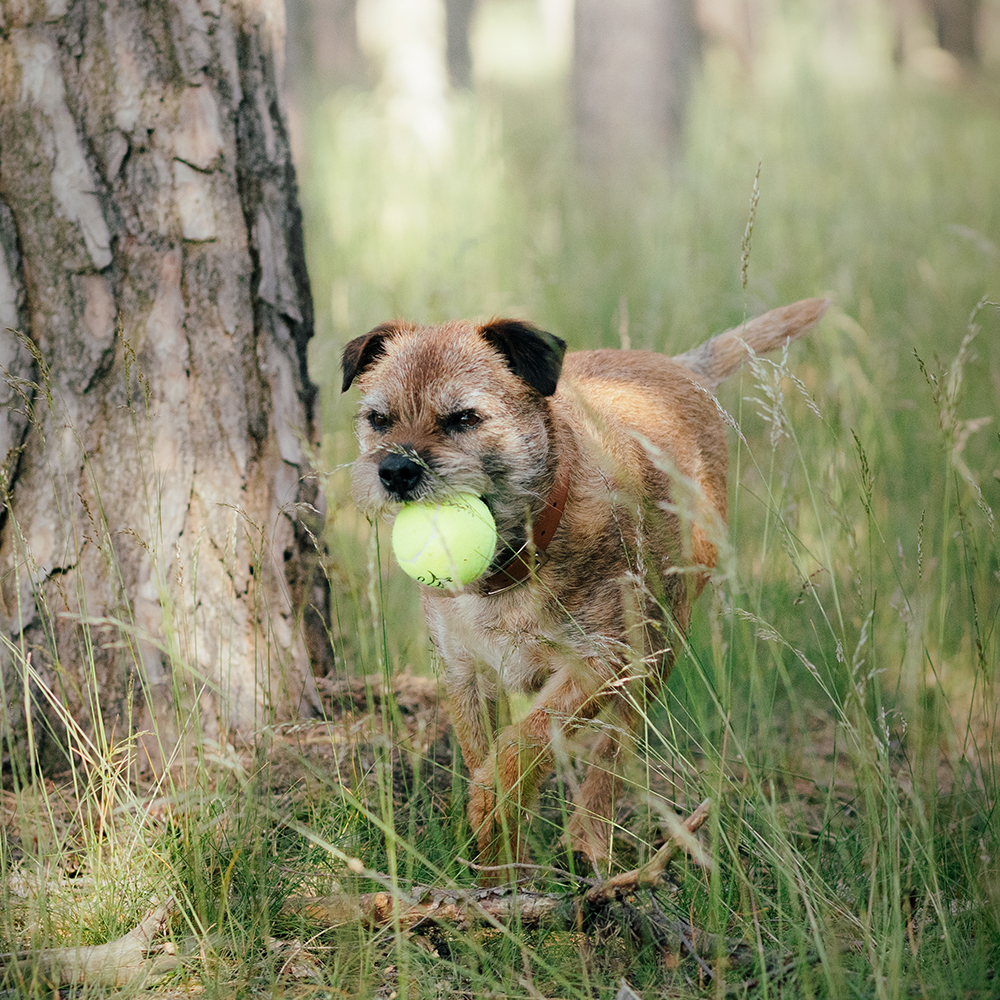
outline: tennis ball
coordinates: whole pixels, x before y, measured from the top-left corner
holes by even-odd
[[[415,502],[404,504],[397,515],[392,532],[392,547],[401,568],[409,575],[425,585],[441,588],[452,588],[472,582],[483,574],[493,559],[497,538],[496,526],[490,511],[481,499],[471,494],[458,494],[443,503]]]

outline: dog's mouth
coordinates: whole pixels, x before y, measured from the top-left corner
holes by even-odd
[[[491,498],[493,480],[482,471],[463,468],[441,468],[428,456],[413,448],[405,447],[394,447],[377,462],[377,476],[386,504],[393,505],[416,502],[442,502],[461,494],[472,494],[483,500],[495,518],[497,512]]]
[[[531,534],[531,519],[526,519],[524,490],[511,487],[510,470],[494,451],[476,457],[429,454],[411,444],[393,444],[382,445],[382,453],[373,461],[375,474],[369,482],[374,488],[366,505],[370,514],[394,516],[402,504],[446,502],[461,494],[471,494],[479,498],[488,508],[497,528],[498,542],[495,564],[502,565],[524,548]]]

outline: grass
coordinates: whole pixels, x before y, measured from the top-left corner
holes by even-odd
[[[158,992],[427,997],[616,995],[622,977],[644,996],[988,997],[1000,992],[1000,832],[997,811],[997,670],[1000,663],[1000,554],[995,513],[1000,503],[1000,311],[986,299],[1000,299],[1000,109],[985,87],[940,88],[885,72],[852,89],[794,56],[748,88],[713,57],[694,100],[687,151],[672,172],[648,177],[627,196],[597,200],[574,172],[559,80],[522,87],[485,81],[476,98],[455,100],[453,148],[431,164],[389,134],[372,95],[342,91],[307,110],[311,143],[303,184],[319,330],[311,357],[324,405],[336,675],[323,681],[324,724],[271,730],[254,753],[202,746],[188,766],[147,785],[133,779],[129,739],[77,731],[71,771],[6,775],[0,806],[0,950],[105,941],[134,926],[152,897],[175,896],[180,910],[173,930],[187,962]],[[621,343],[679,352],[761,308],[825,292],[835,306],[810,338],[725,385],[720,399],[742,430],[731,435],[730,552],[700,606],[667,689],[644,713],[642,747],[619,820],[618,864],[644,860],[668,828],[669,813],[711,796],[717,807],[702,838],[713,864],[679,863],[658,905],[701,928],[749,943],[749,965],[727,970],[705,954],[714,982],[696,962],[617,932],[601,940],[530,930],[396,934],[348,926],[329,931],[281,911],[288,894],[373,891],[372,872],[399,884],[469,884],[470,832],[464,816],[464,779],[434,686],[436,665],[420,620],[416,589],[385,557],[386,535],[354,513],[347,487],[352,399],[337,395],[336,357],[344,341],[390,317],[522,314],[582,347]],[[546,786],[532,830],[535,860],[565,867],[558,845],[572,769]],[[758,163],[759,193],[744,281],[743,242]],[[18,995],[41,995],[45,984],[28,980]]]

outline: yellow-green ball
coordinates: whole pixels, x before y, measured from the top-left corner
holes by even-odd
[[[483,575],[493,559],[497,540],[496,526],[490,511],[481,499],[471,494],[458,494],[444,503],[418,502],[404,504],[397,515],[392,531],[392,546],[400,566],[407,574],[425,585],[440,588],[454,588],[469,583]]]

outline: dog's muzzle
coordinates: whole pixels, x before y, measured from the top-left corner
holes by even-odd
[[[424,476],[426,467],[408,455],[395,452],[385,456],[379,463],[378,472],[379,478],[384,487],[393,499],[404,501],[411,499]]]

